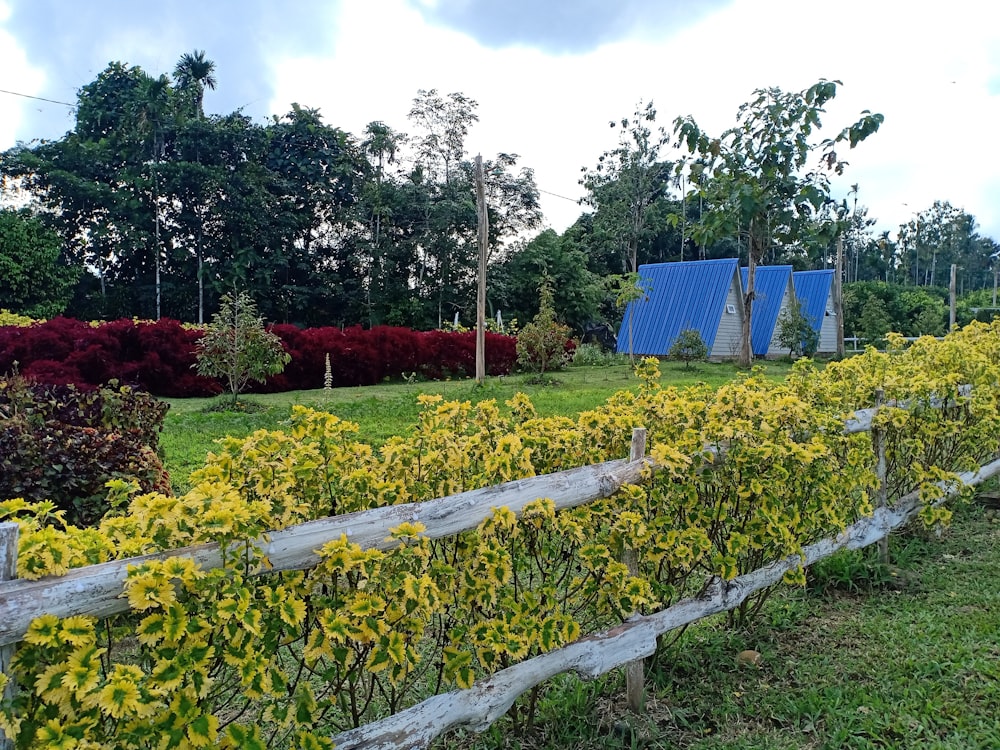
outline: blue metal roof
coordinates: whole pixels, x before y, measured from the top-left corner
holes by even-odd
[[[696,329],[710,351],[713,347],[728,293],[733,284],[738,268],[738,259],[725,259],[652,264],[638,266],[639,284],[646,292],[644,297],[629,303],[618,335],[617,352],[629,352],[629,320],[633,319],[632,332],[632,348],[634,353],[648,355],[666,355],[681,330]]]
[[[801,306],[801,311],[811,323],[818,335],[823,325],[827,302],[831,289],[834,273],[833,268],[824,270],[798,271],[793,273],[793,280],[796,296]]]
[[[779,266],[757,266],[755,270],[755,295],[752,306],[751,321],[751,344],[754,356],[766,356],[768,352],[783,300],[791,278],[792,265],[781,265]],[[746,290],[748,281],[748,269],[744,267],[741,269],[741,278],[744,291]]]

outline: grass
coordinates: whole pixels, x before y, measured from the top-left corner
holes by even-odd
[[[995,582],[1000,560],[1000,514],[975,505],[958,510],[953,523],[940,540],[922,531],[906,531],[890,540],[894,565],[883,579],[870,551],[836,556],[815,567],[808,589],[784,589],[770,599],[758,625],[750,631],[727,631],[720,617],[697,623],[648,671],[646,712],[635,717],[626,710],[622,675],[614,673],[588,684],[566,674],[548,685],[534,730],[514,737],[500,721],[481,736],[457,734],[440,740],[437,747],[466,750],[586,748],[653,748],[693,750],[819,750],[901,748],[944,750],[1000,748],[1000,592]],[[739,662],[736,655],[748,648],[761,653],[758,666]],[[857,574],[849,583],[841,573],[844,566]]]
[[[815,567],[809,588],[780,590],[767,604],[760,622],[752,631],[726,631],[721,617],[698,623],[649,671],[646,713],[634,717],[625,708],[621,674],[612,674],[591,684],[566,675],[548,685],[534,731],[514,737],[501,721],[481,736],[457,735],[441,739],[436,747],[467,750],[587,748],[632,748],[702,750],[823,750],[893,748],[948,750],[1000,748],[1000,590],[995,573],[1000,565],[1000,515],[973,504],[960,510],[940,540],[920,530],[903,532],[890,540],[894,566],[883,577],[870,552],[833,557]],[[762,655],[757,666],[738,663],[737,654],[751,648]],[[847,581],[843,567],[857,574]]]
[[[448,399],[478,401],[494,399],[501,405],[519,391],[530,396],[540,415],[573,415],[596,406],[617,391],[636,388],[638,382],[627,365],[572,367],[552,374],[555,384],[535,385],[527,375],[490,378],[481,386],[470,380],[381,384],[377,386],[304,391],[244,396],[240,400],[254,403],[258,411],[225,411],[217,408],[225,398],[168,399],[170,406],[160,441],[175,491],[187,490],[187,478],[193,470],[204,465],[207,454],[214,449],[215,441],[226,436],[243,437],[258,429],[280,429],[293,405],[300,404],[324,410],[359,424],[361,440],[379,446],[392,435],[405,435],[411,432],[418,416],[417,395],[422,394],[440,394]],[[687,368],[677,363],[662,363],[662,383],[682,386],[702,382],[717,386],[733,379],[738,371],[732,363],[703,364]],[[764,364],[767,374],[779,378],[784,377],[790,369],[789,363],[778,361]]]

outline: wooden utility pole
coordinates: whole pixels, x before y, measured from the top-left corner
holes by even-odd
[[[838,236],[837,241],[837,253],[836,260],[833,292],[834,296],[833,302],[834,308],[834,314],[836,318],[836,352],[838,358],[844,358],[845,352],[843,310],[842,287],[843,259],[843,245],[842,238]]]
[[[486,298],[486,268],[487,262],[489,229],[488,220],[488,209],[486,204],[483,166],[481,154],[475,157],[475,183],[477,204],[479,259],[477,305],[476,352],[476,382],[482,384],[485,380],[485,320]]]
[[[957,264],[951,264],[950,272],[949,295],[950,300],[949,317],[949,332],[955,328],[957,320],[956,311],[956,296]]]

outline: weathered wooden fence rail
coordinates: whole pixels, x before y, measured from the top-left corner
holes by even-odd
[[[396,544],[387,538],[391,529],[407,521],[419,521],[427,527],[424,535],[430,538],[448,537],[473,528],[492,515],[493,509],[505,506],[516,513],[541,496],[553,499],[557,509],[578,506],[612,494],[625,484],[639,483],[652,462],[646,459],[636,461],[618,460],[520,480],[427,501],[383,507],[309,522],[272,532],[256,542],[271,564],[265,572],[308,569],[320,562],[316,550],[343,535],[363,548],[386,549]],[[165,553],[129,558],[75,569],[63,576],[0,583],[0,647],[20,641],[32,620],[45,613],[59,616],[86,615],[102,618],[127,611],[130,607],[123,595],[128,568],[149,561],[181,556],[193,558],[204,570],[219,567],[223,561],[218,544],[207,544],[175,549]]]
[[[333,737],[337,750],[395,750],[425,748],[434,739],[449,730],[461,728],[482,731],[504,714],[518,697],[538,684],[561,673],[572,671],[585,679],[593,679],[615,668],[654,654],[657,636],[706,617],[733,609],[755,592],[780,582],[785,573],[801,565],[810,565],[841,550],[862,548],[877,542],[915,517],[922,507],[919,490],[905,496],[892,506],[876,508],[872,515],[857,522],[838,535],[804,547],[802,555],[792,555],[729,581],[716,579],[703,596],[683,600],[666,609],[647,616],[639,616],[605,632],[584,637],[567,646],[530,659],[476,681],[472,688],[435,695],[417,705],[386,718]],[[948,498],[967,485],[975,486],[1000,473],[1000,459],[960,476],[961,482],[941,486]]]
[[[655,467],[653,461],[647,457],[632,461],[622,459],[519,480],[427,501],[401,504],[316,520],[274,531],[255,542],[272,565],[267,572],[308,569],[320,562],[316,550],[343,535],[363,548],[386,549],[394,544],[387,539],[390,529],[406,521],[419,521],[426,526],[425,536],[438,539],[472,529],[492,514],[492,509],[505,506],[515,513],[539,497],[551,498],[557,509],[576,507],[613,494],[624,485],[640,482],[646,470]],[[75,569],[63,576],[0,582],[0,647],[20,641],[32,620],[45,613],[59,616],[86,615],[102,618],[128,611],[128,601],[122,596],[128,568],[148,561],[180,556],[192,558],[205,570],[222,566],[222,556],[216,543],[174,549],[163,553],[124,559]],[[862,409],[844,422],[846,435],[870,430],[876,409]],[[971,393],[968,385],[958,389],[963,397]],[[718,448],[708,447],[709,453],[718,454]],[[885,406],[898,406],[893,401]]]
[[[528,660],[478,681],[471,689],[436,695],[407,710],[333,738],[339,748],[421,748],[448,729],[463,727],[482,730],[502,715],[519,695],[554,675],[571,670],[588,679],[653,653],[658,635],[702,618],[734,608],[754,592],[779,582],[784,573],[801,564],[808,565],[841,549],[855,549],[875,543],[909,520],[920,510],[919,495],[914,491],[890,507],[878,507],[871,516],[858,521],[839,536],[810,545],[803,552],[727,582],[717,582],[701,597],[685,600],[650,616],[636,616],[612,630],[582,638],[567,647]],[[442,538],[475,528],[497,508],[505,506],[516,514],[539,497],[551,498],[557,509],[568,509],[610,496],[624,485],[641,483],[656,466],[650,457],[638,457],[633,450],[632,460],[618,460],[510,482],[432,500],[384,507],[308,522],[270,533],[254,542],[271,563],[266,572],[307,569],[319,563],[318,549],[343,535],[363,548],[388,549],[396,544],[389,537],[390,529],[410,520],[424,523],[428,538]],[[218,544],[205,544],[80,568],[61,576],[33,580],[4,580],[4,570],[13,571],[16,552],[16,524],[2,524],[0,530],[0,561],[0,605],[0,666],[5,670],[13,645],[21,640],[32,620],[44,614],[108,617],[130,609],[123,592],[129,566],[179,556],[191,558],[205,570],[222,566],[222,555]],[[962,481],[942,488],[949,495],[957,493],[963,484],[976,485],[1000,473],[1000,459],[960,477]],[[851,434],[870,430],[878,408],[858,410],[845,422],[844,433]],[[968,396],[971,388],[962,385],[959,396]],[[885,406],[908,407],[906,403],[887,402]],[[931,401],[936,408],[953,402]],[[707,446],[706,451],[718,455],[719,449]]]

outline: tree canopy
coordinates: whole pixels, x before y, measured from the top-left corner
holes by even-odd
[[[357,136],[330,123],[319,110],[300,104],[261,123],[238,112],[206,113],[204,95],[220,83],[215,63],[203,49],[182,54],[171,72],[150,72],[123,62],[112,62],[79,90],[74,127],[61,139],[20,145],[0,154],[0,176],[31,196],[31,213],[4,216],[5,305],[46,316],[60,311],[84,319],[163,316],[203,323],[217,310],[223,292],[246,289],[266,320],[309,325],[404,325],[422,329],[474,319],[478,222],[467,136],[479,120],[478,102],[462,92],[419,89],[409,108],[409,132],[374,120]],[[578,220],[561,233],[543,227],[534,171],[508,150],[484,156],[491,250],[487,299],[489,314],[529,321],[538,311],[538,287],[550,278],[555,315],[579,331],[593,321],[620,321],[619,291],[642,263],[739,256],[748,264],[789,262],[799,270],[832,266],[836,236],[843,238],[846,282],[879,281],[934,289],[947,283],[949,265],[957,264],[959,293],[993,287],[1000,246],[980,233],[974,217],[943,199],[919,211],[896,232],[878,232],[855,184],[847,200],[833,200],[829,178],[846,167],[841,154],[878,130],[882,116],[863,111],[857,121],[820,141],[821,115],[840,87],[837,81],[821,81],[800,92],[761,88],[738,110],[735,125],[714,137],[689,117],[675,118],[672,135],[659,125],[653,102],[639,103],[632,114],[610,122],[615,143],[581,172],[586,193]],[[869,315],[872,331],[881,318],[873,301]],[[674,162],[669,146],[680,146],[684,157]],[[30,261],[18,248],[37,247]]]

